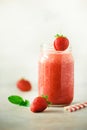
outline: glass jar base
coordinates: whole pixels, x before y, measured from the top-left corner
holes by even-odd
[[[50,107],[64,107],[70,105],[72,103],[68,104],[52,104],[48,106]]]

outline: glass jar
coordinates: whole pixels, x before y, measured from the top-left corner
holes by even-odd
[[[48,100],[54,105],[67,105],[71,103],[73,99],[74,93],[74,60],[72,54],[72,50],[70,46],[64,51],[57,51],[49,44],[47,45],[43,45],[41,48],[41,52],[39,60],[38,73],[38,91],[39,95],[46,95],[48,96]]]

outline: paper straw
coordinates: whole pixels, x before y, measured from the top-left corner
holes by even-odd
[[[87,107],[87,102],[82,103],[76,104],[70,106],[64,107],[64,109],[70,112],[73,112],[84,108]]]

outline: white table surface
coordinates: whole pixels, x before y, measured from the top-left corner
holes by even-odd
[[[38,113],[33,113],[28,109],[30,108],[22,107],[9,103],[7,97],[13,94],[14,94],[22,96],[23,98],[30,99],[31,102],[36,95],[37,97],[37,91],[33,89],[31,92],[22,92],[17,89],[15,85],[9,85],[7,86],[5,85],[1,87],[0,94],[0,130],[87,130],[87,108],[82,109],[75,112],[69,113],[71,112],[64,111],[64,108],[62,107],[48,107],[44,112]],[[80,87],[75,89],[75,94],[74,98],[73,103],[76,103],[86,101],[87,97],[87,88],[85,85],[84,87]]]

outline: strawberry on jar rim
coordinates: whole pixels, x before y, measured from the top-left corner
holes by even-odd
[[[56,36],[56,39],[54,41],[54,46],[55,50],[59,51],[63,51],[67,49],[69,45],[69,41],[68,38],[62,35],[56,34],[55,38]]]

